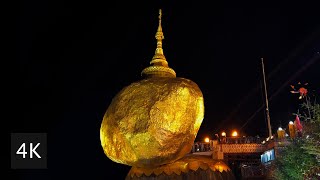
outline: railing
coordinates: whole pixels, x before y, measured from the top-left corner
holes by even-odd
[[[269,139],[271,140],[266,141],[266,139],[258,137],[223,137],[217,140],[209,140],[211,141],[207,143],[205,142],[196,142],[194,143],[192,148],[191,153],[198,152],[202,152],[213,151],[217,146],[218,144],[220,147],[220,151],[227,152],[257,152],[261,152],[265,150],[270,149],[274,147],[278,147],[287,146],[292,140],[291,138],[287,137],[281,139],[275,138]]]
[[[256,137],[223,137],[219,139],[221,141],[218,143],[225,144],[260,144],[263,140],[262,138]]]
[[[195,142],[192,148],[191,153],[198,152],[205,152],[210,151],[212,150],[212,146],[211,148],[210,143],[196,142]]]
[[[201,142],[195,142],[192,148],[191,153],[198,152],[204,152],[211,151],[218,145],[213,145],[217,143],[221,145],[220,146],[220,147],[224,147],[226,145],[228,146],[224,148],[228,148],[231,145],[242,144],[246,147],[245,149],[252,149],[253,152],[258,147],[251,147],[251,145],[257,145],[257,144],[261,145],[262,139],[258,137],[224,137],[217,140],[210,140],[210,142],[209,143]],[[216,143],[212,143],[215,141]],[[261,148],[259,145],[259,149]],[[231,147],[234,148],[236,147]]]
[[[246,143],[248,144],[241,143],[243,144],[220,144],[221,146],[220,151],[224,152],[225,153],[261,153],[265,151],[265,147],[264,145],[255,143],[256,144],[250,143]]]

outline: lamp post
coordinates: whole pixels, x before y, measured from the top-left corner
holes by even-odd
[[[224,143],[226,143],[226,132],[223,131],[221,134],[223,144]]]
[[[232,140],[236,143],[238,143],[238,138],[235,138],[238,136],[238,132],[235,130],[234,130],[231,135],[234,139]]]
[[[285,135],[285,132],[280,126],[277,131],[278,139],[280,140],[284,139]]]
[[[289,125],[289,134],[291,138],[295,138],[295,126],[293,122],[291,121],[290,120],[288,127]]]
[[[204,145],[204,149],[202,150],[208,151],[210,148],[210,143],[209,145],[210,141],[210,140],[207,136],[204,140],[205,144]]]

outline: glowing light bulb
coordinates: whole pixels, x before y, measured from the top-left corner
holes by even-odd
[[[239,136],[238,135],[237,131],[233,131],[232,134],[233,137]]]
[[[226,137],[226,132],[222,132],[221,135],[224,137]]]
[[[211,140],[207,137],[203,140],[207,143],[211,142],[209,141]]]

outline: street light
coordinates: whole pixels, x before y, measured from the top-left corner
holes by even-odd
[[[211,140],[207,137],[203,140],[207,143],[211,142],[209,141]]]
[[[237,137],[238,135],[237,131],[233,131],[232,134],[233,137]]]
[[[226,132],[222,132],[221,135],[222,137],[226,137]]]
[[[223,131],[221,134],[222,140],[221,138],[221,142],[226,143],[227,139],[226,141],[226,132]]]
[[[278,139],[281,139],[279,140],[284,139],[285,135],[285,132],[280,126],[277,131],[278,137]]]
[[[289,134],[291,138],[295,138],[295,132],[296,134],[295,130],[295,126],[293,122],[291,121],[290,120],[288,127],[289,125]]]

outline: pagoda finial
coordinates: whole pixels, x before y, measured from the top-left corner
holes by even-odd
[[[157,33],[160,32],[162,32],[161,20],[162,16],[162,11],[163,10],[159,9],[159,14],[158,19],[159,17],[159,23]],[[160,40],[164,39],[163,32],[162,35],[162,39]],[[158,41],[157,35],[156,38]]]
[[[163,10],[159,9],[159,14],[158,19],[159,17],[159,23],[157,31],[155,35],[155,37],[157,41],[157,47],[155,51],[155,54],[150,62],[150,63],[152,66],[146,68],[142,71],[142,75],[150,75],[155,76],[153,75],[160,76],[158,75],[163,76],[176,77],[176,74],[173,69],[169,68],[168,66],[168,62],[167,62],[163,52],[162,43],[163,38],[164,40],[164,35],[163,35],[161,22],[162,18],[162,11]]]
[[[155,35],[155,37],[157,41],[157,46],[154,57],[150,63],[152,63],[150,64],[160,62],[165,66],[167,66],[168,63],[167,62],[163,52],[162,45],[162,41],[164,38],[164,36],[162,30],[161,21],[162,15],[162,11],[163,10],[159,9],[159,14],[158,19],[159,17],[159,23],[157,31]]]

